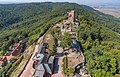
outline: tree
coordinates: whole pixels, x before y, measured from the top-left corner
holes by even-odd
[[[117,63],[116,65],[116,59],[114,58],[113,57],[110,61],[111,69],[110,69],[112,74],[115,74],[116,72],[116,67]]]
[[[65,48],[69,48],[72,43],[71,38],[69,34],[70,33],[65,32],[63,36],[62,35],[61,45]]]

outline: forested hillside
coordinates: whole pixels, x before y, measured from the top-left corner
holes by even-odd
[[[120,73],[120,47],[120,20],[109,15],[104,14],[93,9],[89,7],[84,5],[80,5],[73,3],[53,3],[47,2],[49,3],[40,3],[20,4],[12,4],[0,5],[0,48],[1,52],[3,52],[7,51],[7,50],[11,44],[13,44],[24,38],[29,38],[29,40],[27,44],[29,45],[35,42],[36,42],[37,39],[54,24],[66,18],[65,14],[69,11],[73,9],[75,10],[77,14],[77,18],[81,23],[81,24],[77,30],[77,31],[79,35],[78,40],[80,41],[84,51],[84,53],[86,60],[86,65],[90,74],[94,77],[111,77]]]

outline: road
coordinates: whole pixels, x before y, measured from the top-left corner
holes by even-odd
[[[45,34],[39,38],[37,44],[39,44],[35,46],[35,49],[26,67],[25,68],[25,69],[20,76],[21,77],[33,77],[33,75],[35,71],[35,68],[34,70],[32,66],[34,61],[32,60],[36,52],[38,52],[38,48],[40,44],[41,44],[43,40],[42,40],[45,35],[49,32],[52,27],[52,25]]]
[[[35,71],[35,68],[34,70],[32,66],[34,61],[32,60],[36,52],[38,52],[38,46],[40,45],[36,45],[35,48],[35,49],[32,56],[31,57],[26,67],[25,66],[25,70],[23,72],[20,76],[21,77],[33,77],[33,75]],[[44,36],[40,37],[39,42],[40,44],[42,41],[43,37]]]
[[[33,69],[32,65],[34,61],[32,59],[37,51],[38,47],[38,45],[36,45],[34,52],[27,65],[25,69],[21,75],[20,77],[32,77],[33,74],[35,70]]]

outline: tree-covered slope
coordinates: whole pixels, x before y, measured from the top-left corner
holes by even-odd
[[[87,69],[88,71],[92,76],[93,77],[111,77],[115,76],[120,73],[120,56],[119,58],[120,52],[120,35],[117,34],[113,31],[106,27],[104,27],[104,24],[101,24],[94,21],[90,20],[87,19],[82,17],[83,18],[79,18],[79,19],[81,22],[81,27],[80,25],[77,31],[79,35],[79,37],[78,38],[81,43],[81,44],[83,48],[85,58],[86,62]],[[119,77],[119,75],[117,76]]]
[[[120,51],[120,20],[109,15],[104,14],[95,10],[90,7],[84,5],[80,5],[73,3],[54,3],[48,2],[46,3],[39,3],[19,4],[12,4],[0,5],[0,50],[4,52],[8,49],[10,45],[15,43],[24,38],[29,38],[29,39],[27,44],[29,45],[35,42],[40,36],[44,34],[44,32],[48,30],[52,25],[66,18],[65,14],[69,11],[74,9],[75,10],[77,14],[77,18],[81,23],[81,24],[77,30],[77,31],[79,35],[78,39],[81,43],[83,47],[84,53],[86,60],[86,65],[90,74],[94,77],[110,77],[116,74],[119,74],[120,72],[120,57],[119,59]]]
[[[1,9],[0,14],[0,21],[1,19],[0,26],[3,27],[8,26],[17,22],[27,20],[25,19],[29,20],[27,19],[34,17],[35,15],[37,19],[35,20],[39,19],[37,17],[37,15],[42,15],[40,16],[44,15],[43,16],[50,13],[47,13],[51,11],[52,11],[54,6],[53,3],[33,3],[29,4],[12,4],[4,5],[0,5],[0,11]]]
[[[33,21],[33,17],[37,17],[35,18],[37,21],[38,17],[37,19],[38,16],[43,16],[48,14],[52,11],[54,11],[54,13],[58,13],[55,15],[64,14],[69,10],[72,9],[75,9],[78,13],[78,14],[86,16],[90,19],[92,19],[96,21],[104,24],[108,27],[114,30],[115,31],[119,32],[119,28],[120,28],[118,25],[119,25],[119,22],[120,20],[109,15],[107,15],[97,11],[90,7],[84,5],[80,5],[73,3],[55,3],[47,2],[45,3],[37,3],[21,4],[11,4],[5,5],[1,4],[0,7],[0,28],[4,28],[5,27],[13,24],[17,22],[23,21],[24,22],[25,20],[32,19]]]
[[[119,19],[117,19],[109,15],[106,15],[97,11],[96,11],[93,9],[88,7],[87,9],[85,6],[86,10],[86,11],[90,11],[91,9],[91,13],[88,12],[88,13],[81,15],[78,16],[78,20],[82,23],[81,24],[77,30],[78,34],[79,34],[78,39],[80,41],[83,48],[84,54],[85,56],[87,69],[89,73],[90,73],[92,77],[119,77],[120,75],[120,56],[119,58],[120,52],[120,36],[119,32],[120,32],[119,28],[120,28],[119,24]]]

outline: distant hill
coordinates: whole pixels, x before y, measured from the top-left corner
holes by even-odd
[[[84,15],[84,13],[88,13],[89,16],[89,14],[91,15],[95,15],[90,17],[92,18],[96,16],[97,18],[101,18],[103,21],[105,17],[106,19],[106,21],[110,19],[110,20],[114,20],[117,24],[117,21],[120,21],[119,19],[115,19],[115,18],[109,15],[104,14],[97,11],[89,7],[84,5],[80,5],[73,3],[53,3],[47,2],[45,3],[30,3],[26,4],[28,3],[20,4],[1,4],[0,7],[0,27],[1,29],[19,22],[20,24],[20,22],[29,20],[28,23],[31,19],[31,21],[34,21],[38,19],[39,21],[39,19],[35,17],[42,15],[40,16],[43,16],[52,12],[56,12],[58,15],[62,14],[60,15],[64,15],[67,11],[71,9],[75,9],[78,13],[79,12],[78,14]],[[68,8],[66,7],[69,6]],[[66,8],[63,8],[64,7]],[[54,16],[54,13],[53,14]]]

